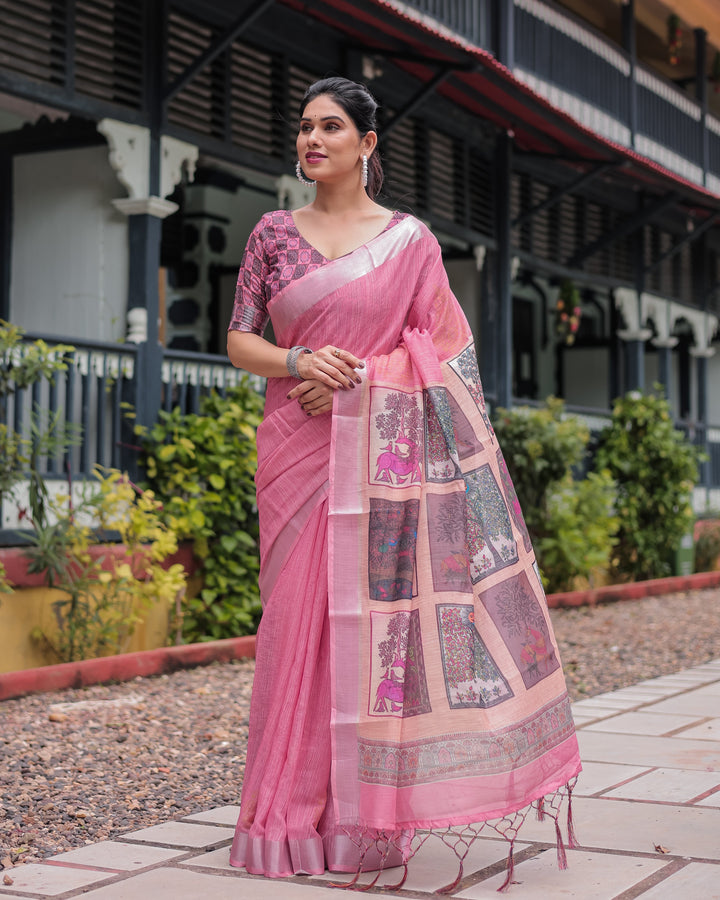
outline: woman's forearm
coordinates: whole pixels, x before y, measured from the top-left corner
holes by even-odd
[[[257,334],[233,330],[228,332],[227,346],[228,356],[233,365],[260,376],[267,377],[284,377],[288,376],[286,361],[289,348],[280,348],[269,342]]]

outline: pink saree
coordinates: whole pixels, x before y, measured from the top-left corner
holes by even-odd
[[[258,637],[247,762],[231,864],[271,876],[332,871],[356,872],[407,863],[422,843],[436,835],[461,857],[483,828],[492,828],[510,842],[509,886],[514,838],[530,807],[554,820],[561,866],[565,858],[558,813],[581,767],[570,706],[537,566],[513,486],[485,410],[472,335],[449,286],[435,237],[419,222],[408,215],[353,253],[315,268],[281,288],[267,305],[280,346],[337,344],[366,360],[361,386],[336,393],[333,414],[310,418],[285,397],[293,379],[270,379],[265,419],[259,429],[257,486],[261,528],[261,589],[264,611]]]

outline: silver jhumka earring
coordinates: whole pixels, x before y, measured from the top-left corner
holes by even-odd
[[[299,159],[296,164],[296,176],[300,183],[306,186],[315,186],[317,181],[310,181],[305,178],[303,172]]]
[[[362,183],[363,187],[367,187],[368,183],[368,159],[367,155],[363,155],[362,160]]]

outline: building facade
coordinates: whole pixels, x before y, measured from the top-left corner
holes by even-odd
[[[681,11],[665,0],[338,0],[64,0],[0,1],[0,316],[49,341],[61,339],[77,348],[61,390],[47,387],[47,404],[86,426],[83,443],[64,460],[48,460],[48,472],[86,474],[94,463],[133,466],[119,411],[123,400],[134,404],[139,421],[151,425],[161,408],[193,404],[201,391],[236,378],[223,357],[237,268],[250,230],[267,209],[301,205],[312,196],[294,179],[294,120],[306,84],[332,72],[366,82],[380,102],[380,150],[386,171],[385,202],[428,221],[441,243],[451,282],[474,331],[487,398],[492,406],[535,403],[554,393],[598,428],[618,394],[663,386],[679,425],[710,452],[697,506],[720,499],[720,389],[720,362],[714,353],[720,306],[720,16],[712,0],[685,0]],[[4,412],[19,422],[32,399],[18,395]],[[3,525],[10,528],[13,512],[4,509]]]

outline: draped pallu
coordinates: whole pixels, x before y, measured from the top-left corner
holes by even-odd
[[[265,874],[366,869],[408,860],[430,832],[454,846],[448,835],[462,830],[470,841],[487,824],[512,842],[530,806],[554,818],[560,853],[559,802],[581,768],[570,707],[537,565],[515,492],[485,408],[472,335],[449,285],[436,240],[423,224],[408,215],[357,251],[293,280],[267,305],[280,346],[337,344],[367,361],[358,388],[336,392],[332,416],[308,417],[286,398],[292,379],[269,381],[265,420],[258,431],[258,506],[260,511],[263,603],[242,807],[231,862]]]

